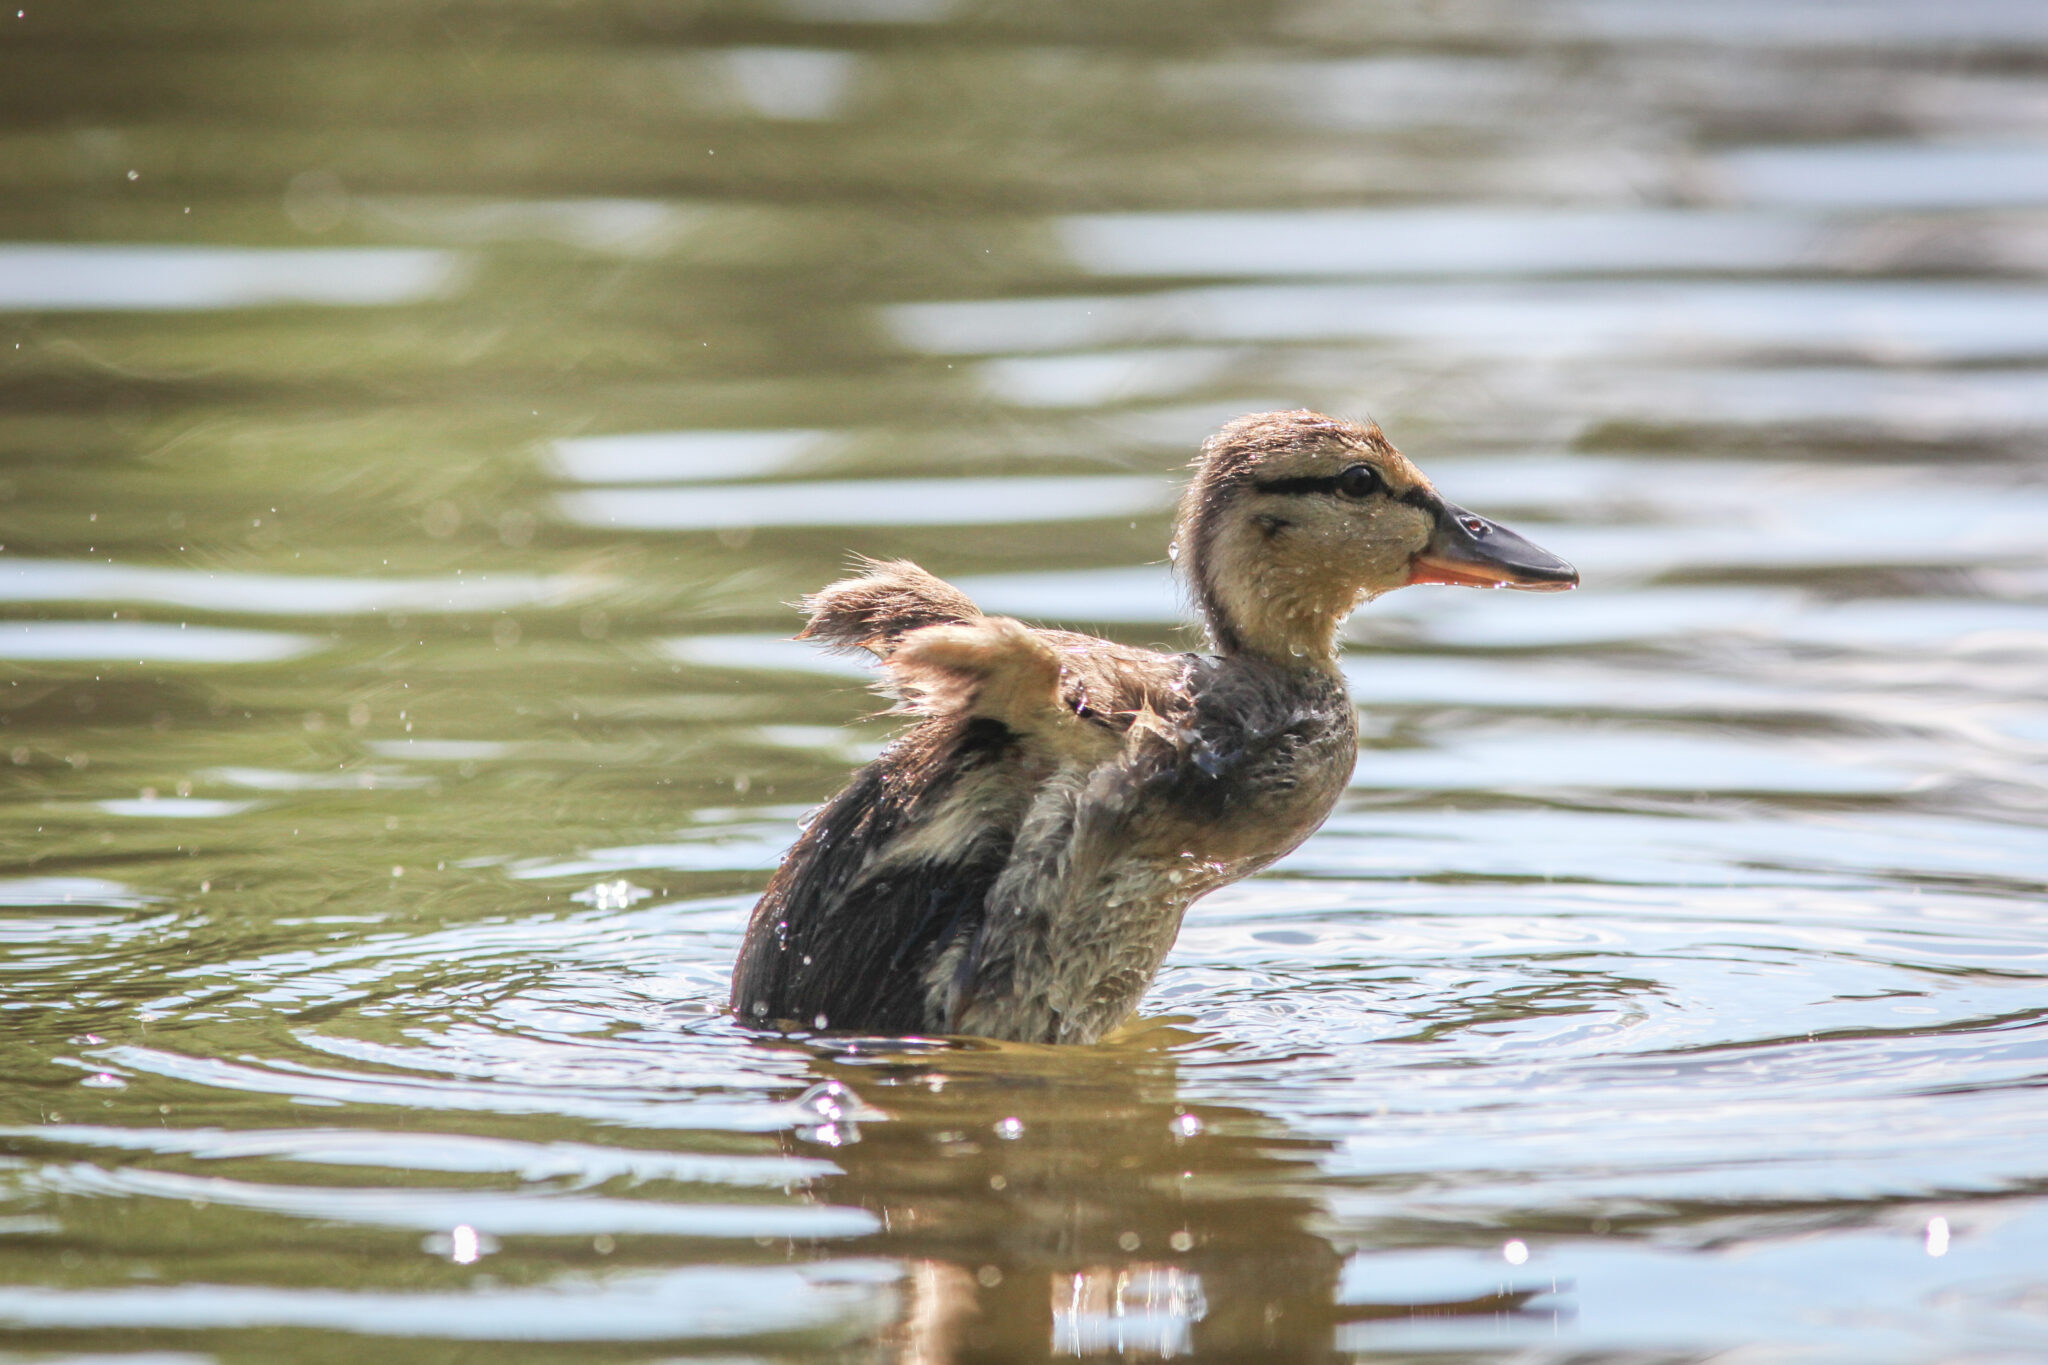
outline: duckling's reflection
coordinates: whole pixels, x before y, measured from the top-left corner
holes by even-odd
[[[1115,1043],[1085,1049],[976,1044],[909,1050],[903,1042],[844,1043],[812,1052],[820,1121],[785,1137],[792,1150],[815,1156],[823,1144],[844,1173],[819,1180],[812,1192],[828,1203],[865,1206],[884,1221],[881,1250],[902,1256],[909,1266],[905,1307],[889,1337],[893,1360],[922,1364],[1104,1355],[1306,1361],[1337,1359],[1336,1328],[1365,1318],[1515,1313],[1531,1294],[1511,1294],[1459,1304],[1341,1304],[1337,1292],[1344,1255],[1314,1228],[1324,1211],[1308,1190],[1329,1144],[1289,1134],[1272,1117],[1249,1109],[1184,1102],[1172,1052],[1191,1035],[1154,1023]]]

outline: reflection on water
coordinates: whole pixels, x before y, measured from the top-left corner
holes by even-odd
[[[1915,282],[1794,281],[1767,285],[1744,283],[1441,285],[1262,285],[1173,291],[1143,296],[1108,296],[900,305],[888,314],[893,333],[907,346],[938,355],[973,355],[1175,340],[1255,342],[1355,341],[1426,347],[1441,355],[1542,360],[1651,353],[1676,357],[1770,353],[1849,355],[1875,362],[1988,361],[2028,358],[2048,350],[2048,289],[2033,285]]]
[[[312,637],[268,631],[138,622],[0,621],[0,658],[21,661],[106,661],[110,663],[262,663],[294,658],[317,649],[321,643]]]
[[[747,1340],[831,1343],[869,1334],[894,1316],[886,1286],[896,1271],[884,1263],[857,1261],[791,1267],[697,1267],[654,1273],[610,1275],[590,1284],[530,1287],[485,1285],[451,1291],[359,1292],[210,1287],[202,1294],[166,1287],[93,1289],[57,1296],[11,1289],[0,1290],[0,1320],[22,1333],[118,1329],[156,1334],[218,1330],[296,1328],[374,1337],[524,1343],[708,1342]]]
[[[2048,205],[2048,146],[2039,143],[1955,145],[1875,143],[1847,146],[1771,147],[1744,149],[1723,156],[1723,175],[1742,198],[1762,202],[1836,208],[1966,209]]]
[[[1547,1284],[1498,1292],[1484,1254],[1468,1257],[1465,1295],[1450,1287],[1456,1270],[1409,1303],[1339,1301],[1344,1255],[1316,1226],[1316,1202],[1293,1189],[1328,1148],[1288,1133],[1255,1111],[1185,1102],[1163,1039],[1120,1056],[1075,1059],[1010,1049],[891,1056],[891,1049],[816,1059],[820,1073],[883,1106],[889,1122],[861,1126],[859,1140],[831,1148],[842,1170],[817,1181],[820,1192],[856,1200],[884,1218],[888,1242],[913,1268],[902,1342],[910,1358],[944,1359],[1003,1347],[1057,1356],[1139,1355],[1292,1358],[1324,1349],[1339,1322],[1413,1313],[1548,1321],[1553,1310],[1523,1308]],[[973,1224],[1002,1230],[963,1247],[959,1229]]]
[[[364,613],[493,611],[519,606],[556,604],[588,593],[592,585],[569,579],[487,573],[442,579],[347,579],[297,575],[239,573],[76,561],[16,558],[0,563],[0,601],[45,602],[138,602],[224,613],[287,616],[355,615]]]
[[[513,200],[410,195],[406,196],[354,196],[338,207],[359,213],[367,223],[396,235],[469,244],[543,241],[597,253],[630,257],[660,255],[676,247],[708,214],[693,206],[632,199],[597,199]]]
[[[0,288],[0,1318],[22,1358],[148,1361],[739,1360],[2022,1361],[2048,1353],[2039,1099],[2048,959],[2048,562],[2041,440],[2048,427],[2048,10],[2030,0],[1666,3],[956,5],[943,0],[737,0],[686,11],[571,3],[425,12],[30,6],[7,29]],[[1527,527],[1585,572],[1569,596],[1414,589],[1366,605],[1345,632],[1362,755],[1342,808],[1282,865],[1201,903],[1133,1028],[1090,1050],[745,1035],[723,1015],[729,965],[754,897],[809,810],[890,737],[867,663],[795,642],[793,602],[862,554],[916,557],[998,612],[1194,648],[1165,559],[1168,503],[1195,444],[1232,414],[1297,403],[1376,417],[1456,501]]]
[[[558,441],[553,450],[555,467],[565,480],[596,484],[690,482],[752,477],[783,472],[830,451],[834,440],[828,432],[798,431],[693,431],[625,434]]]
[[[210,819],[242,814],[256,806],[254,802],[171,797],[159,797],[154,794],[134,799],[106,800],[94,803],[97,809],[111,815],[150,818],[187,818]]]
[[[1050,478],[884,480],[768,483],[748,486],[694,485],[686,489],[642,488],[564,493],[556,499],[564,517],[580,524],[621,529],[697,530],[789,526],[921,526],[1066,521],[1154,514],[1171,502],[1174,490],[1162,480],[1106,476]]]
[[[682,663],[712,669],[790,671],[858,678],[872,678],[873,669],[856,658],[826,652],[796,640],[777,636],[734,634],[705,634],[673,638],[659,643],[665,655]]]
[[[144,245],[56,245],[0,244],[0,309],[15,311],[88,310],[153,310],[176,311],[294,305],[395,305],[423,301],[452,288],[460,276],[460,258],[439,251],[361,248],[272,250]]]
[[[689,63],[677,73],[679,82],[700,96],[710,88],[742,110],[773,120],[817,121],[834,119],[844,113],[860,72],[861,58],[851,52],[829,49],[765,46],[734,48]]]
[[[972,372],[992,397],[1022,407],[1087,408],[1147,398],[1175,396],[1224,376],[1241,357],[1234,351],[1217,348],[1186,347],[1151,349],[1122,349],[1061,355],[1005,357],[981,362]]]
[[[1934,9],[1905,0],[1883,0],[1851,6],[1827,3],[1775,4],[1767,0],[1732,0],[1715,14],[1651,0],[1584,0],[1552,17],[1561,29],[1581,35],[1640,40],[1681,39],[1705,44],[1744,47],[1811,45],[1824,48],[1906,46],[1938,42],[1959,47],[1978,44],[2035,43],[2048,39],[2048,19],[2023,0],[1998,0]]]
[[[1083,269],[1102,275],[1259,277],[1300,275],[1575,274],[1692,271],[1783,270],[1821,263],[1826,232],[1822,224],[1790,217],[1720,212],[1405,209],[1388,211],[1111,215],[1068,218],[1058,225],[1065,245]]]
[[[1666,429],[1731,423],[1758,428],[1825,425],[1837,438],[1942,442],[2031,434],[2048,427],[2048,396],[2035,370],[1987,368],[1950,371],[1888,368],[1862,370],[1798,365],[1767,369],[1613,370],[1581,376],[1572,409],[1582,423],[1604,422]],[[1528,408],[1539,409],[1556,403],[1556,394],[1527,394]],[[1525,386],[1508,381],[1496,402],[1512,401]]]

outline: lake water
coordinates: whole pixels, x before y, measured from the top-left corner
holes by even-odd
[[[762,0],[674,3],[30,5],[0,25],[0,1352],[31,1362],[926,1362],[1060,1358],[1465,1362],[2018,1362],[2048,1359],[2048,16],[2035,0],[1923,2]],[[1585,586],[1560,597],[1416,588],[1369,606],[1347,632],[1364,739],[1353,787],[1324,830],[1270,872],[1200,903],[1134,1025],[1102,1046],[1064,1050],[748,1036],[721,1012],[747,909],[802,818],[892,733],[859,668],[792,643],[792,601],[861,553],[917,558],[1002,612],[1190,648],[1163,554],[1174,483],[1202,435],[1237,412],[1304,404],[1377,419],[1448,494],[1575,561]]]

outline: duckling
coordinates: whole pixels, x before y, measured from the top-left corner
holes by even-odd
[[[1288,854],[1323,823],[1346,786],[1357,757],[1356,715],[1339,670],[1337,629],[1359,603],[1405,585],[1430,583],[1559,591],[1577,585],[1573,567],[1508,530],[1447,502],[1376,426],[1296,410],[1239,417],[1206,441],[1179,508],[1171,553],[1215,649],[1211,655],[1161,653],[985,614],[962,592],[908,561],[878,562],[806,599],[803,638],[876,655],[901,711],[921,719],[814,815],[755,906],[734,973],[731,1004],[742,1022],[881,1034],[967,1035],[1033,1043],[1093,1043],[1128,1018],[1150,985],[1193,901]]]

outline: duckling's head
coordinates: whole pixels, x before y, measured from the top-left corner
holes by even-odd
[[[1445,501],[1378,428],[1304,410],[1250,415],[1229,423],[1206,442],[1179,510],[1174,554],[1219,650],[1299,659],[1334,668],[1336,628],[1361,600],[1410,584],[1439,583],[1535,590],[1567,590],[1579,581],[1573,567],[1508,530]]]

